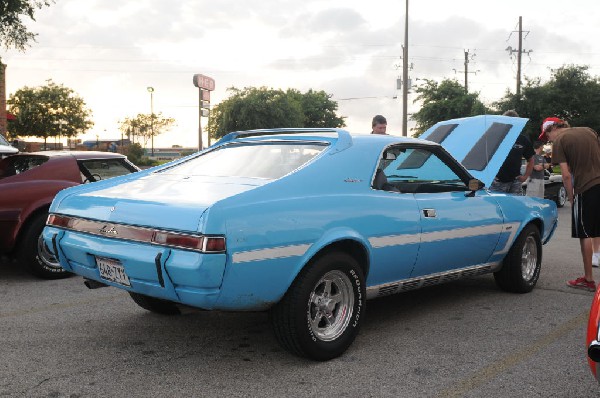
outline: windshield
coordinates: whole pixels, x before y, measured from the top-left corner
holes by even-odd
[[[308,162],[324,150],[327,144],[315,143],[301,143],[297,142],[287,143],[269,143],[262,142],[258,143],[235,143],[219,148],[163,171],[164,174],[195,176],[228,176],[273,179],[279,178],[295,170]]]

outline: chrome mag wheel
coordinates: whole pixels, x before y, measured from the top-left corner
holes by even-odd
[[[331,341],[337,339],[346,329],[352,317],[355,298],[352,283],[348,276],[343,272],[337,270],[333,270],[324,274],[314,287],[309,299],[308,318],[308,323],[312,333],[315,337],[322,341]]]

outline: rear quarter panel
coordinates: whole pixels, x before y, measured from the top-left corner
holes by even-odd
[[[280,300],[303,267],[323,248],[341,240],[350,240],[361,246],[369,260],[371,253],[368,237],[396,233],[398,219],[417,217],[416,209],[398,209],[394,217],[389,216],[390,212],[382,204],[386,202],[382,197],[393,193],[372,190],[370,186],[375,170],[380,148],[362,148],[362,154],[349,150],[333,155],[325,154],[319,161],[285,177],[216,204],[207,212],[206,224],[200,228],[208,234],[225,230],[227,240],[228,262],[218,303],[219,308],[238,308],[245,303],[253,303],[257,306],[265,308]],[[418,229],[418,223],[411,223],[412,228]],[[409,263],[407,274],[414,264]],[[412,214],[404,216],[405,211]]]

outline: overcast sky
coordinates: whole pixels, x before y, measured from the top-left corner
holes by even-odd
[[[146,87],[154,87],[154,111],[176,119],[177,127],[155,139],[155,147],[176,145],[198,146],[198,92],[192,83],[193,74],[200,73],[212,77],[217,84],[210,101],[216,104],[228,97],[227,87],[266,87],[278,89],[324,90],[339,102],[339,115],[346,116],[347,130],[358,133],[369,133],[372,115],[382,114],[388,118],[388,133],[401,135],[402,93],[396,89],[396,79],[402,75],[401,47],[404,41],[405,0],[171,0],[56,0],[56,4],[38,11],[35,22],[27,23],[31,31],[38,34],[37,41],[24,53],[2,50],[0,56],[7,67],[7,96],[21,88],[45,85],[48,79],[72,89],[82,97],[93,113],[94,126],[84,139],[121,137],[117,122],[140,113],[150,113],[150,96]],[[469,91],[479,92],[482,100],[488,104],[501,98],[508,88],[514,93],[516,86],[516,53],[510,55],[506,48],[518,48],[518,20],[522,16],[524,34],[522,76],[549,78],[551,69],[567,64],[589,65],[591,75],[600,76],[600,6],[590,0],[547,1],[411,0],[409,4],[409,74],[414,85],[421,79],[455,78],[463,85],[465,50],[469,53],[468,77]],[[409,95],[409,113],[418,110],[412,103],[415,95]],[[208,119],[202,118],[204,129]]]

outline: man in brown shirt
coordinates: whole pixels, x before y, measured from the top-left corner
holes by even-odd
[[[600,139],[595,131],[586,127],[579,127],[571,128],[567,122],[557,118],[546,118],[543,123],[540,140],[548,139],[553,143],[552,156],[552,163],[560,165],[563,182],[572,206],[572,237],[579,238],[584,268],[584,276],[567,282],[568,286],[595,292],[596,288],[592,273],[592,257],[593,251],[592,238],[600,238]]]

